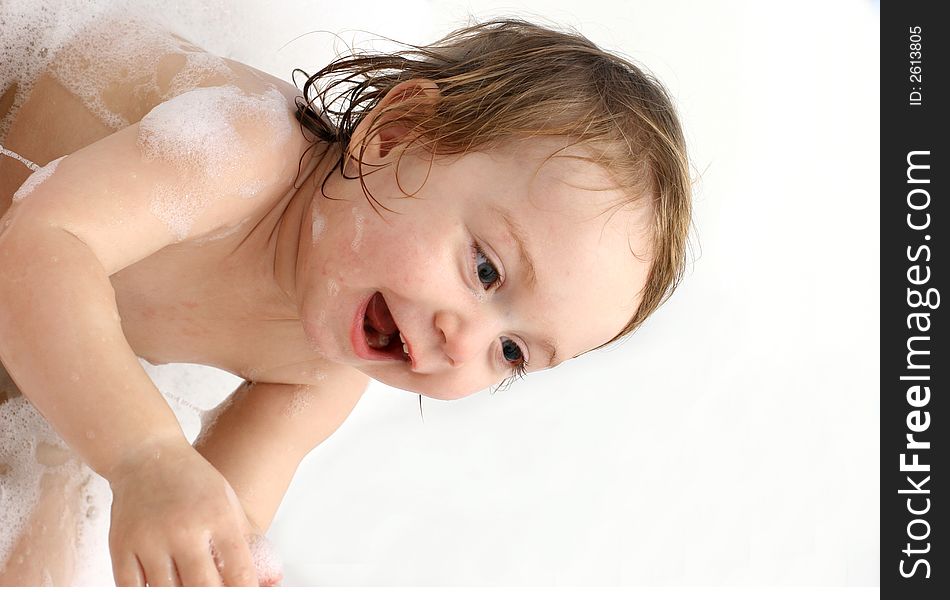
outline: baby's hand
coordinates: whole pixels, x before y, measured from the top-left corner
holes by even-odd
[[[238,586],[257,586],[258,580],[246,536],[252,532],[239,500],[223,476],[183,439],[151,444],[108,474],[113,493],[110,546],[116,585],[185,586],[225,585]]]

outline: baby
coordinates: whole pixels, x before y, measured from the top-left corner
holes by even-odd
[[[259,544],[301,459],[343,423],[370,379],[437,399],[454,399],[527,373],[547,369],[630,334],[668,297],[681,277],[690,215],[690,180],[683,136],[669,98],[659,84],[632,64],[598,48],[583,37],[503,19],[462,29],[429,46],[398,53],[342,57],[296,86],[201,49],[143,23],[101,24],[85,29],[31,75],[0,81],[0,359],[10,378],[8,396],[23,394],[76,456],[109,482],[113,496],[109,545],[117,585],[253,585],[276,577],[256,572],[250,546]],[[192,446],[137,357],[153,363],[188,362],[214,366],[245,378]],[[13,559],[26,553],[52,580],[71,581],[71,528],[53,528],[54,514],[75,512],[52,478],[41,489],[34,512],[0,555],[0,581],[39,585],[41,576]],[[68,451],[47,443],[36,455]]]

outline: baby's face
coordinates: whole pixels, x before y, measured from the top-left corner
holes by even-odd
[[[397,185],[392,165],[363,176],[371,193],[393,213],[380,208],[384,221],[363,197],[358,180],[344,180],[337,175],[327,184],[327,196],[351,201],[328,200],[315,195],[312,243],[302,250],[297,269],[298,300],[308,337],[318,351],[333,361],[349,364],[381,382],[438,399],[457,399],[502,381],[524,366],[528,373],[550,367],[611,340],[624,327],[637,308],[650,265],[646,210],[612,209],[622,197],[599,167],[577,159],[558,157],[544,162],[544,158],[561,146],[556,140],[524,143],[498,151],[437,158],[432,164],[420,153],[405,154],[399,169],[399,182],[414,198],[406,197]],[[399,334],[406,340],[409,356],[405,356]]]

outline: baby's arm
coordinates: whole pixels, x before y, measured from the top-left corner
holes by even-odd
[[[264,536],[300,462],[308,452],[328,438],[350,414],[366,387],[368,377],[349,367],[339,366],[328,370],[328,379],[315,386],[244,382],[213,414],[195,444],[196,449],[223,474],[237,494],[256,535]],[[278,584],[281,578],[279,563],[254,555],[260,584]]]
[[[220,571],[226,583],[257,583],[243,534],[243,512],[224,478],[187,443],[173,414],[142,368],[122,331],[110,275],[175,242],[201,236],[220,227],[235,224],[282,196],[295,172],[301,145],[293,140],[275,144],[273,127],[264,118],[235,120],[230,144],[204,147],[215,156],[202,156],[194,147],[208,131],[187,131],[189,102],[200,104],[201,98],[180,96],[155,110],[164,109],[165,123],[150,134],[137,124],[116,133],[62,160],[53,174],[11,208],[0,225],[0,357],[17,385],[77,454],[112,484],[114,497],[110,543],[118,583],[212,583]],[[205,180],[193,176],[205,159],[220,168]],[[261,183],[254,197],[242,197],[240,183],[249,180]],[[214,97],[214,109],[227,118],[226,98]],[[254,103],[248,100],[242,108],[244,118]],[[154,208],[165,202],[166,214]]]
[[[244,382],[216,411],[195,443],[195,448],[225,476],[238,495],[251,523],[263,533],[267,530],[299,464],[306,454],[330,436],[346,419],[366,388],[368,378],[357,370],[340,365],[323,370],[329,375],[318,385],[300,385]]]

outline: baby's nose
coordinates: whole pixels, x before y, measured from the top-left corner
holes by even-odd
[[[486,351],[491,341],[495,337],[493,324],[487,319],[472,313],[466,315],[460,312],[450,311],[440,311],[435,318],[435,325],[442,337],[442,349],[449,365],[453,367],[458,367],[469,362],[481,353]]]

